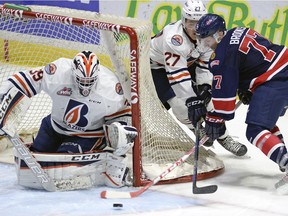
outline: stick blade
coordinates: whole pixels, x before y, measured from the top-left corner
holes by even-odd
[[[193,187],[193,194],[208,194],[213,193],[217,191],[218,187],[217,185],[208,185],[210,186],[198,187]]]
[[[107,191],[102,191],[100,195],[101,198],[105,199],[109,199],[124,198],[134,198],[132,197],[130,192],[116,191],[109,191],[105,190]]]

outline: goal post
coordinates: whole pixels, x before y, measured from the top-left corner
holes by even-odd
[[[140,186],[153,179],[181,157],[194,146],[194,142],[189,136],[162,105],[157,96],[151,75],[149,54],[150,40],[152,32],[152,26],[150,21],[131,18],[65,8],[46,6],[28,6],[30,10],[12,9],[0,4],[0,84],[15,72],[43,66],[61,57],[73,58],[79,51],[90,50],[96,53],[100,60],[100,63],[116,73],[124,89],[124,93],[132,107],[132,125],[138,129],[139,134],[136,138],[132,156],[132,161],[134,186]],[[51,100],[44,92],[32,98],[32,104],[18,128],[20,135],[37,133],[42,118],[51,112]],[[224,164],[213,152],[202,147],[200,149],[198,174],[200,179],[212,177],[224,171]],[[163,183],[184,182],[190,181],[193,174],[193,156],[166,177]]]

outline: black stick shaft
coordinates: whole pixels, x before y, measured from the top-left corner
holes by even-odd
[[[210,185],[202,187],[197,187],[197,183],[198,167],[198,162],[200,143],[200,121],[198,121],[196,127],[196,138],[194,156],[194,170],[192,180],[193,182],[192,186],[192,190],[193,194],[207,194],[216,192],[216,191],[218,187],[217,185]]]

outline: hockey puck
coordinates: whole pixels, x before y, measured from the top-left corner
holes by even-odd
[[[121,209],[123,206],[123,204],[119,203],[114,203],[113,206],[113,208],[117,209]]]

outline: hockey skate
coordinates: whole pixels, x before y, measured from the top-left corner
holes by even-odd
[[[228,151],[237,156],[242,156],[246,154],[247,152],[247,148],[246,146],[242,144],[237,141],[235,141],[232,137],[228,135],[226,138],[222,139],[217,139],[217,140],[219,143],[221,145]]]
[[[288,173],[286,173],[286,175],[279,181],[275,184],[275,186],[276,192],[280,195],[288,195]]]
[[[281,195],[288,195],[288,153],[287,153],[282,156],[280,161],[279,162],[279,168],[281,172],[286,172],[285,176],[275,184],[275,188],[277,193]],[[279,151],[282,152],[283,150],[283,146],[282,149]]]

